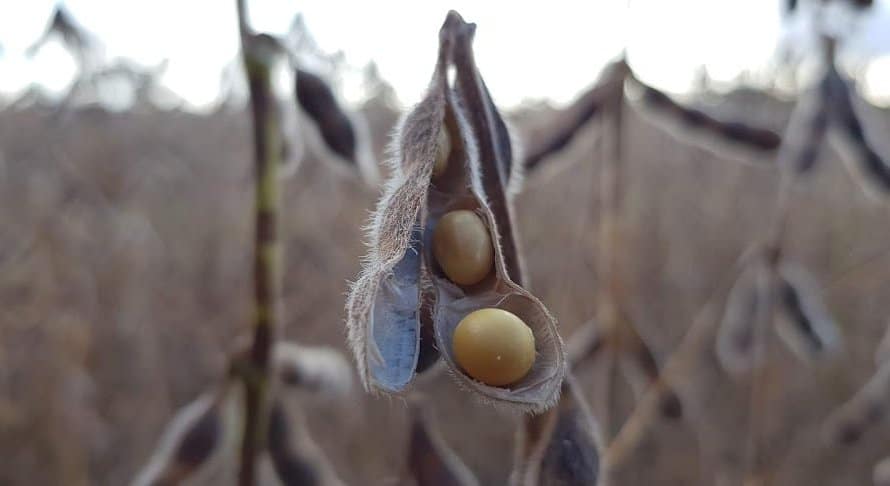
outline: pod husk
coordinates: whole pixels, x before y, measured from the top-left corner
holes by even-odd
[[[425,97],[399,124],[395,133],[390,162],[392,175],[385,188],[369,227],[369,251],[359,278],[353,285],[346,305],[348,338],[357,362],[359,377],[367,390],[400,393],[405,391],[415,376],[419,355],[422,254],[423,211],[437,150],[436,139],[444,117],[445,105],[447,40],[441,40],[439,56],[431,83]]]
[[[541,412],[556,403],[567,367],[563,343],[557,331],[555,319],[538,299],[515,282],[522,274],[511,219],[507,187],[513,164],[505,159],[512,156],[507,133],[477,71],[472,57],[471,44],[475,26],[464,22],[457,13],[451,12],[445,24],[453,32],[455,77],[453,89],[447,91],[446,127],[453,143],[446,171],[434,180],[428,196],[424,251],[436,293],[436,300],[433,314],[435,334],[439,352],[461,385],[480,394],[486,400],[525,412]],[[457,324],[470,312],[491,306],[514,313],[531,328],[535,338],[536,358],[532,368],[526,376],[508,387],[493,387],[472,379],[461,370],[454,357],[452,337]],[[494,246],[494,268],[480,283],[465,287],[459,286],[449,280],[435,261],[432,251],[432,235],[438,221],[445,213],[458,209],[474,210],[488,229]]]

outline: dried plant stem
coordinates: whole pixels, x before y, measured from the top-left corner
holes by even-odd
[[[621,284],[619,280],[616,249],[620,247],[620,236],[618,224],[623,194],[622,141],[622,121],[624,105],[622,94],[619,90],[616,97],[610,100],[606,106],[604,126],[607,132],[603,145],[604,150],[599,173],[599,206],[598,247],[596,253],[596,264],[598,285],[597,298],[597,322],[601,323],[609,344],[608,351],[605,389],[606,410],[603,418],[602,429],[605,441],[611,440],[617,430],[617,408],[619,356],[622,347],[619,341],[622,337],[619,309]]]
[[[768,403],[769,385],[768,387],[770,346],[769,331],[776,309],[776,296],[774,291],[769,291],[765,304],[765,311],[761,315],[764,322],[757,323],[754,332],[754,346],[758,348],[755,354],[762,352],[764,364],[755,370],[749,396],[748,423],[745,457],[745,478],[763,478],[761,469],[765,468],[762,443],[766,421],[770,415],[762,410],[762,404]],[[790,191],[794,180],[794,171],[787,165],[782,165],[773,218],[767,228],[768,239],[765,246],[768,256],[771,287],[778,281],[778,266],[782,256],[783,239],[786,231],[789,214]]]
[[[695,362],[694,357],[713,340],[719,319],[718,315],[721,310],[719,298],[727,293],[735,281],[749,255],[757,246],[753,246],[742,253],[733,267],[718,284],[714,286],[703,307],[695,317],[692,324],[688,329],[680,344],[665,362],[659,378],[651,384],[617,434],[609,444],[603,456],[603,463],[606,469],[618,468],[629,457],[644,436],[649,427],[659,415],[661,399],[664,393],[672,388],[676,379],[686,375]]]
[[[237,0],[243,60],[248,80],[252,118],[254,128],[255,188],[254,306],[253,339],[243,375],[245,386],[245,420],[238,482],[239,486],[252,486],[256,479],[256,457],[264,447],[268,420],[268,396],[271,355],[278,323],[277,299],[280,289],[277,267],[279,255],[277,236],[279,196],[277,169],[280,163],[281,142],[273,107],[270,61],[256,41],[258,37],[247,31],[244,0]]]

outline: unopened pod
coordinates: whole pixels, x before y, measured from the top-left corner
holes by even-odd
[[[510,136],[476,68],[471,45],[475,27],[451,11],[440,31],[440,48],[435,70],[426,96],[400,123],[395,142],[392,175],[370,225],[370,250],[362,273],[353,288],[347,306],[350,341],[358,361],[359,373],[368,389],[394,393],[404,392],[414,379],[418,363],[424,304],[430,309],[435,345],[451,373],[463,387],[479,394],[483,399],[523,411],[541,411],[555,404],[566,369],[565,351],[553,316],[537,298],[517,284],[522,271],[511,218],[510,195],[518,180]],[[454,332],[469,314],[483,309],[503,310],[488,315],[519,322],[518,334],[526,325],[532,336],[534,360],[525,374],[509,383],[485,383],[458,362],[453,343]],[[493,360],[509,358],[494,351]],[[426,278],[432,291],[423,292]]]

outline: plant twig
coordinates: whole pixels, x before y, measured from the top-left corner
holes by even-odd
[[[281,141],[273,106],[271,78],[271,66],[276,53],[270,38],[250,32],[247,23],[244,0],[237,0],[243,62],[247,74],[254,131],[255,195],[254,298],[253,340],[242,375],[245,386],[245,421],[238,481],[239,486],[251,486],[255,484],[256,472],[256,457],[264,447],[268,420],[268,397],[270,364],[278,320],[277,299],[280,289],[277,267],[280,251],[278,245],[278,217],[279,195],[277,169],[280,163]]]

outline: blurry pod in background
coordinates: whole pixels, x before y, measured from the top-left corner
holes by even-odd
[[[839,328],[825,306],[819,289],[815,282],[802,267],[790,264],[782,264],[779,269],[777,289],[777,315],[776,330],[783,341],[800,359],[809,362],[838,351],[841,345]]]
[[[131,486],[162,486],[179,484],[187,479],[199,480],[213,475],[220,462],[235,456],[243,428],[243,390],[239,383],[229,379],[218,391],[206,393],[180,410],[166,427],[149,462],[132,481]]]
[[[230,373],[217,390],[208,392],[180,409],[166,427],[149,462],[134,478],[131,486],[157,486],[179,484],[186,480],[198,482],[211,479],[236,457],[244,426],[244,386],[238,375],[238,362],[247,352],[243,350],[235,355]],[[315,477],[336,477],[309,436],[304,425],[296,428],[287,425],[290,420],[280,401],[274,395],[286,387],[322,396],[343,396],[351,390],[351,368],[340,353],[332,349],[303,346],[279,340],[272,355],[276,381],[272,384],[274,405],[270,418],[269,443],[271,458],[284,484],[306,484],[337,485],[337,481],[308,483],[293,480],[281,475],[284,471],[296,478]],[[308,455],[309,459],[299,459]]]
[[[777,156],[777,163],[780,169],[789,171],[796,174],[808,173],[815,165],[829,125],[829,116],[827,102],[830,92],[829,84],[823,80],[802,94],[795,105],[783,136],[783,140]]]
[[[627,77],[625,88],[632,107],[644,117],[650,120],[676,138],[690,142],[723,156],[731,157],[744,161],[770,160],[763,157],[776,153],[782,142],[782,137],[771,130],[756,127],[737,121],[720,120],[702,111],[684,106],[670,98],[667,94],[647,85],[633,75]]]
[[[763,359],[763,349],[758,345],[757,334],[765,331],[764,326],[768,325],[768,317],[772,287],[768,263],[758,258],[744,266],[740,275],[729,292],[723,317],[717,333],[717,356],[724,368],[731,373],[745,373],[760,365]]]
[[[829,103],[828,109],[831,126],[831,137],[841,151],[841,157],[849,171],[860,184],[867,194],[879,200],[884,200],[890,193],[890,164],[875,151],[856,112],[854,104],[854,91],[836,69],[833,60],[833,51],[831,51],[824,82],[827,86]],[[829,39],[824,41],[830,44],[829,50],[834,50],[834,41]]]
[[[283,486],[341,486],[345,484],[339,477],[323,452],[307,433],[307,422],[303,413],[298,409],[291,411],[286,410],[282,402],[277,400],[272,403],[269,418],[268,439],[268,453],[277,478]]]
[[[874,486],[890,486],[890,457],[887,457],[878,462],[874,467],[873,472],[873,478]]]
[[[275,344],[273,360],[276,374],[283,385],[306,391],[310,393],[328,396],[341,397],[349,394],[353,385],[353,373],[352,368],[345,357],[338,351],[332,348],[303,346],[292,342],[281,341]]]
[[[521,281],[522,268],[512,221],[511,184],[516,183],[521,164],[513,164],[514,150],[511,137],[476,68],[471,46],[475,27],[451,11],[440,31],[440,46],[435,70],[425,98],[403,118],[396,133],[392,174],[370,224],[370,245],[363,270],[353,287],[347,303],[349,338],[357,359],[360,375],[367,389],[399,394],[407,390],[418,368],[424,305],[430,305],[436,350],[459,383],[482,398],[521,411],[541,411],[555,404],[566,369],[565,353],[552,315],[538,299],[515,282]],[[458,323],[473,311],[490,308],[510,312],[531,329],[535,345],[535,361],[527,375],[506,386],[490,386],[467,375],[457,362],[452,339]],[[443,235],[437,235],[437,228],[456,213],[461,221]],[[462,248],[468,241],[476,248],[468,255],[460,248],[442,248],[453,243]]]
[[[875,352],[874,360],[876,365],[879,367],[890,360],[890,321],[888,321],[885,332]]]
[[[403,486],[477,486],[479,482],[471,471],[454,451],[448,446],[439,433],[434,421],[430,404],[418,395],[410,395],[408,400],[411,422],[407,451],[408,455],[405,469],[406,481]]]
[[[581,486],[598,484],[601,468],[602,439],[598,425],[587,405],[573,376],[569,374],[564,381],[561,398],[554,411],[527,419],[520,431],[519,444],[528,444],[525,448],[517,448],[509,483],[512,486]]]
[[[884,422],[890,408],[890,364],[884,363],[869,380],[862,389],[830,415],[826,421],[823,434],[830,445],[850,445],[857,442],[870,431],[875,430],[880,423]]]
[[[379,170],[374,155],[366,122],[359,114],[349,111],[342,107],[329,85],[318,75],[299,67],[294,67],[294,87],[297,104],[307,127],[304,131],[307,135],[312,147],[326,158],[336,160],[357,171],[368,184],[375,185],[379,182]]]

